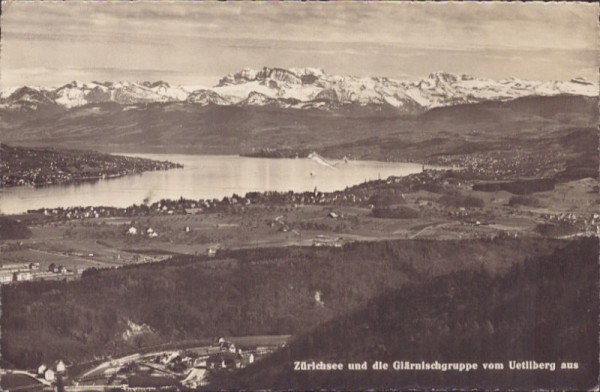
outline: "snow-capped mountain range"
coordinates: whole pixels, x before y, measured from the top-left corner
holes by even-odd
[[[486,101],[504,101],[526,96],[549,96],[565,94],[591,96],[598,96],[598,85],[579,78],[568,81],[529,81],[512,78],[497,81],[465,75],[458,75],[442,72],[436,72],[419,81],[407,81],[381,77],[360,77],[331,75],[318,68],[295,68],[287,69],[266,67],[260,70],[245,69],[222,78],[216,86],[208,87],[171,85],[165,82],[93,82],[89,83],[73,82],[57,88],[25,87],[7,89],[0,92],[0,109],[12,111],[34,110],[47,105],[69,109],[92,103],[113,102],[124,105],[160,102],[187,102],[200,105],[271,106],[300,109],[315,108],[331,110],[348,105],[390,107],[406,113],[438,107]]]

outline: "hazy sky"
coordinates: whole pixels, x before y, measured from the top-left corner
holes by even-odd
[[[2,87],[21,85],[59,85],[75,80],[163,80],[176,84],[195,84],[214,85],[223,75],[248,67],[320,67],[330,73],[415,79],[439,70],[495,78],[513,76],[525,79],[569,79],[580,75],[591,80],[598,80],[598,21],[599,7],[595,4],[559,3],[381,3],[347,2],[319,3],[161,2],[39,2],[16,0],[2,15],[2,33],[0,66]]]

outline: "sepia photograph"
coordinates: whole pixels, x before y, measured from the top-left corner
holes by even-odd
[[[124,392],[245,390],[300,391],[422,390],[599,391],[600,222],[599,155],[600,7],[588,2],[459,2],[347,1],[333,2],[1,0],[0,51],[0,390],[14,392]]]

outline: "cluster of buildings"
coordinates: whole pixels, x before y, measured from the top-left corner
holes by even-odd
[[[461,171],[468,173],[472,176],[478,178],[498,179],[510,177],[532,176],[536,176],[540,174],[541,170],[553,165],[556,161],[563,153],[550,154],[528,151],[520,149],[513,149],[510,154],[505,154],[499,151],[486,152],[458,155],[441,156],[437,157],[433,163],[446,166],[457,166],[461,168]]]
[[[148,369],[152,369],[154,373],[173,376],[173,385],[178,383],[187,388],[195,388],[206,385],[206,377],[209,372],[220,371],[227,371],[242,368],[254,362],[258,357],[266,355],[273,351],[277,346],[257,347],[251,350],[243,350],[230,341],[220,338],[215,345],[196,349],[168,351],[155,355],[138,357],[115,371],[117,376],[113,383],[120,383],[121,389],[129,391],[148,387],[141,385],[130,385],[131,377]]]
[[[548,214],[544,214],[541,216],[547,223],[556,224],[565,224],[579,228],[584,235],[596,235],[600,236],[600,213],[585,214],[565,213]]]
[[[145,231],[143,230],[138,230],[135,226],[131,226],[127,231],[127,235],[134,236],[144,236],[148,238],[157,238],[158,234],[155,230],[150,227],[148,227]]]
[[[322,235],[317,235],[312,241],[312,245],[318,247],[330,247],[341,248],[343,245],[342,238],[338,237],[334,237]]]
[[[5,284],[13,282],[17,282],[26,281],[32,280],[34,275],[39,269],[39,263],[14,263],[10,264],[6,264],[0,265],[0,284]]]
[[[263,192],[250,192],[243,196],[235,195],[221,199],[193,200],[187,199],[163,200],[150,204],[133,205],[125,208],[109,207],[74,207],[47,209],[29,210],[28,213],[38,213],[48,217],[53,220],[89,219],[109,217],[135,217],[165,215],[193,215],[201,213],[210,213],[230,211],[252,205],[276,206],[319,205],[352,206],[369,204],[369,197],[380,188],[398,188],[406,191],[424,189],[438,185],[444,181],[450,186],[456,185],[449,183],[456,179],[444,179],[445,171],[425,170],[424,172],[404,177],[391,177],[386,180],[371,181],[340,191],[323,193],[317,190],[304,192],[277,192],[273,191]]]
[[[201,386],[206,385],[205,377],[207,373],[211,371],[232,370],[245,367],[255,361],[255,355],[260,355],[252,351],[244,351],[233,343],[229,342],[221,337],[218,342],[218,350],[209,354],[199,356],[194,359],[191,368],[187,374],[186,378],[181,381],[182,385],[189,388],[195,388]],[[271,351],[264,352],[263,355]]]
[[[59,374],[64,374],[66,367],[65,363],[61,360],[54,362],[54,366],[47,366],[46,364],[42,364],[38,367],[37,372],[37,376],[49,382],[54,382]]]
[[[61,265],[51,264],[47,271],[41,270],[39,263],[35,262],[36,263],[13,263],[0,265],[0,284],[9,284],[15,282],[20,282],[36,280],[49,279],[71,275],[82,271],[71,271]]]

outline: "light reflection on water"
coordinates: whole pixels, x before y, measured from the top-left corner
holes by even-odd
[[[134,204],[141,204],[146,198],[150,203],[162,199],[174,199],[182,197],[192,199],[205,199],[220,198],[234,194],[242,195],[252,191],[312,191],[315,187],[320,191],[326,192],[344,189],[348,186],[356,185],[366,180],[384,179],[392,175],[399,176],[420,172],[422,168],[421,164],[366,161],[333,161],[335,169],[308,159],[273,159],[232,156],[159,154],[126,154],[157,160],[166,160],[183,164],[185,168],[166,171],[148,172],[119,178],[72,184],[51,186],[39,188],[23,187],[7,188],[2,191],[0,198],[0,212],[7,214],[20,213],[32,209],[77,206],[107,206],[124,207]]]

